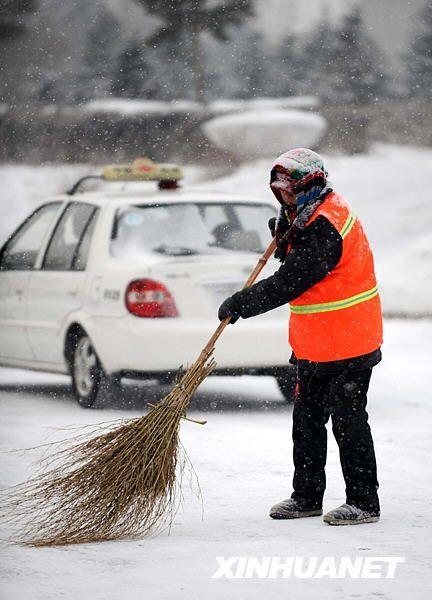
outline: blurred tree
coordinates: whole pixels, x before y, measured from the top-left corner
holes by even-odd
[[[334,79],[337,75],[337,71],[334,67],[334,62],[339,50],[337,39],[337,33],[334,27],[330,23],[324,14],[317,27],[308,38],[305,43],[299,59],[299,69],[297,73],[297,91],[303,94],[310,94],[318,96],[326,102],[335,97],[334,83]]]
[[[13,38],[23,33],[26,27],[25,18],[29,13],[34,12],[37,6],[37,0],[0,0],[0,39]]]
[[[372,102],[386,91],[386,77],[383,58],[374,42],[365,30],[360,8],[356,9],[346,16],[340,26],[335,28],[327,21],[322,21],[305,47],[305,57],[302,77],[303,89],[309,93],[315,93],[325,101],[332,102],[342,102],[363,105]]]
[[[89,32],[86,46],[84,50],[83,61],[84,72],[82,77],[83,81],[83,88],[82,93],[84,97],[92,97],[104,95],[110,88],[114,79],[117,66],[116,57],[118,53],[116,46],[120,33],[119,22],[109,13],[105,10],[101,15],[94,23]]]
[[[229,44],[207,36],[203,36],[203,49],[207,57],[206,62],[206,69],[204,75],[204,87],[206,95],[211,98],[219,97],[232,98],[248,98],[267,94],[267,66],[268,60],[263,38],[259,32],[248,23],[236,28],[230,34],[231,40]]]
[[[303,64],[305,57],[296,35],[289,33],[282,41],[278,50],[275,55],[269,58],[266,70],[266,87],[269,95],[278,96],[292,96],[299,92],[304,73]]]
[[[253,0],[233,0],[218,2],[209,2],[207,0],[135,0],[140,4],[150,13],[162,19],[163,24],[147,42],[148,46],[158,46],[168,41],[172,47],[176,45],[181,53],[182,49],[179,43],[190,42],[190,65],[193,77],[195,101],[204,101],[204,77],[205,71],[204,56],[201,44],[201,34],[206,31],[219,40],[227,41],[229,37],[230,26],[242,24],[244,18],[253,15]]]
[[[233,70],[239,90],[235,95],[240,98],[248,98],[267,95],[266,77],[267,71],[267,59],[262,35],[257,31],[248,27],[240,31],[240,36],[236,32],[234,46],[235,48]]]
[[[354,104],[364,105],[373,102],[385,92],[386,80],[385,67],[383,63],[383,58],[377,46],[365,29],[360,8],[357,8],[345,18],[343,23],[337,34],[340,49],[340,53],[337,58],[338,72],[337,86],[342,97],[345,96],[348,101]]]
[[[432,4],[428,2],[419,15],[419,22],[415,37],[413,41],[409,52],[406,57],[408,72],[407,80],[409,93],[411,95],[430,99],[432,95]]]
[[[150,68],[146,60],[142,42],[138,40],[132,40],[126,47],[121,54],[119,58],[117,72],[111,90],[114,95],[132,98],[141,98],[143,92],[144,84],[148,79]]]
[[[120,54],[114,79],[111,90],[114,95],[122,97],[169,100],[180,97],[187,97],[187,92],[192,84],[192,78],[184,71],[185,61],[183,54],[185,45],[179,41],[175,48],[165,43],[160,45],[156,48],[148,48],[143,41],[134,38]]]
[[[40,86],[37,95],[38,100],[42,102],[55,102],[57,99],[57,83],[55,77],[51,76],[48,72],[44,72],[40,74],[39,81]]]

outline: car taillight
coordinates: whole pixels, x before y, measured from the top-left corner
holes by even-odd
[[[129,312],[139,317],[148,318],[154,318],[177,317],[178,313],[173,297],[165,285],[159,282],[148,279],[133,280],[128,286],[126,291],[125,302]]]

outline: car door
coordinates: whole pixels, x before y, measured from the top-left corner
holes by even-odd
[[[98,208],[91,204],[80,202],[71,202],[66,207],[57,224],[47,248],[40,270],[32,272],[29,283],[29,304],[28,308],[29,324],[28,332],[31,346],[38,361],[54,364],[62,364],[64,360],[64,341],[61,336],[64,324],[69,314],[81,307],[86,277],[86,265],[93,231],[98,217]]]
[[[61,202],[53,202],[40,207],[31,215],[25,221],[9,239],[3,247],[0,253],[0,357],[22,361],[30,361],[34,359],[27,335],[28,303],[28,283],[42,248],[60,210]]]

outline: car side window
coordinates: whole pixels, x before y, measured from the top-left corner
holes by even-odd
[[[45,256],[42,268],[44,270],[63,271],[67,271],[72,269],[79,245],[91,218],[95,211],[95,207],[89,204],[75,202],[71,202],[66,208],[61,218],[58,223],[50,242]]]
[[[86,269],[88,255],[93,234],[96,225],[97,219],[99,213],[99,209],[95,209],[93,213],[88,222],[76,252],[72,266],[72,270],[83,271]]]
[[[51,226],[60,206],[61,202],[55,202],[43,206],[34,212],[19,228],[11,237],[2,250],[0,260],[0,270],[29,270],[33,269],[36,259],[49,228]]]

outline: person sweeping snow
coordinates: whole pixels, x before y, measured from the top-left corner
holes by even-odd
[[[346,484],[346,503],[325,515],[324,520],[333,526],[378,521],[380,513],[374,449],[366,410],[367,394],[372,368],[381,360],[382,320],[371,251],[361,225],[344,200],[331,190],[322,159],[309,149],[297,149],[280,156],[271,172],[271,187],[281,205],[279,218],[269,223],[273,237],[246,281],[243,290],[226,299],[219,309],[220,323],[195,362],[178,375],[173,389],[147,414],[124,421],[100,424],[60,443],[56,452],[45,460],[41,472],[0,494],[0,518],[16,528],[14,539],[29,546],[40,547],[105,541],[146,535],[172,522],[180,501],[182,474],[188,467],[193,471],[179,438],[180,419],[192,420],[185,414],[191,399],[200,385],[216,367],[213,354],[216,343],[230,322],[260,314],[287,303],[291,306],[290,339],[298,375],[293,424],[295,470],[292,497],[270,508],[270,517],[281,519],[321,515],[325,484],[326,424],[331,414]],[[283,265],[272,276],[255,283],[273,252],[281,259]]]
[[[289,341],[293,351],[290,362],[297,366],[297,382],[293,413],[293,456],[295,469],[292,496],[270,508],[270,516],[275,519],[287,519],[322,515],[322,505],[326,482],[325,471],[327,448],[326,424],[331,415],[334,435],[339,447],[341,464],[346,486],[346,503],[324,515],[324,522],[333,525],[342,525],[377,522],[380,516],[377,473],[374,447],[366,409],[368,389],[373,367],[381,361],[382,317],[371,249],[361,223],[344,199],[331,189],[322,158],[310,149],[298,148],[282,154],[275,162],[271,172],[270,186],[281,206],[278,218],[270,220],[269,226],[278,243],[275,255],[283,264],[274,274],[227,298],[220,306],[218,316],[221,321],[231,316],[231,323],[261,314],[288,303],[290,307]]]

